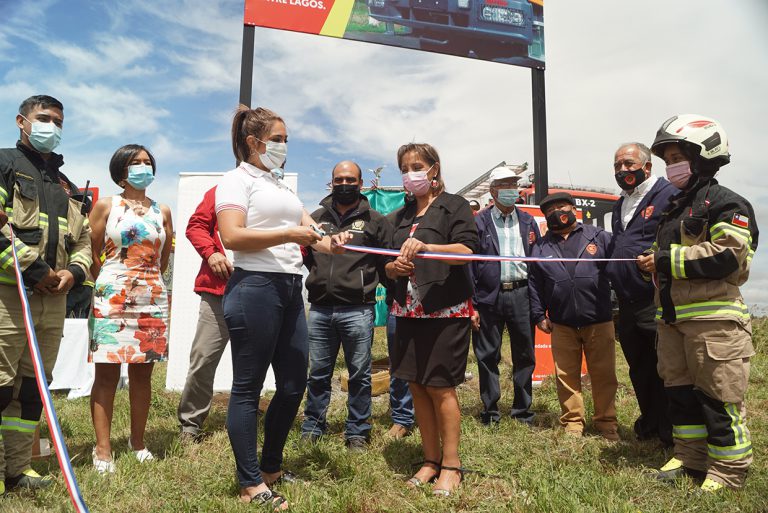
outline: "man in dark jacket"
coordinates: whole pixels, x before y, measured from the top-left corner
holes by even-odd
[[[345,432],[347,447],[352,451],[362,451],[366,449],[371,427],[368,420],[371,415],[371,351],[374,323],[375,291],[380,280],[384,280],[384,258],[376,255],[353,252],[342,254],[321,254],[310,248],[305,262],[309,270],[306,285],[311,305],[308,318],[310,367],[307,388],[307,398],[302,427],[302,438],[313,442],[327,430],[326,415],[331,393],[331,380],[339,347],[343,348],[349,376],[348,387],[348,414]],[[363,182],[361,169],[355,162],[343,161],[335,166],[332,173],[332,194],[321,200],[321,207],[311,216],[329,236],[346,230],[353,234],[349,244],[376,247],[387,247],[391,234],[388,221],[381,214],[370,208],[368,201],[360,192]]]
[[[200,304],[197,327],[190,351],[190,362],[187,377],[178,408],[178,418],[182,441],[200,441],[202,426],[210,411],[215,373],[223,352],[229,340],[229,334],[223,312],[222,301],[227,281],[233,269],[232,263],[227,258],[219,235],[215,210],[215,186],[205,193],[204,197],[187,224],[186,236],[202,259],[199,272],[195,280],[194,291],[200,295]]]
[[[543,199],[540,206],[546,218],[548,231],[537,243],[532,252],[532,257],[547,258],[574,258],[580,261],[566,262],[536,262],[531,265],[529,280],[530,288],[531,313],[540,330],[551,334],[552,354],[556,369],[558,398],[561,406],[560,423],[569,435],[582,436],[585,424],[584,406],[581,389],[582,351],[585,355],[592,386],[594,405],[593,424],[603,437],[611,441],[619,441],[615,405],[617,382],[615,367],[615,336],[612,318],[609,281],[603,262],[589,262],[590,259],[607,258],[611,236],[598,226],[580,224],[577,220],[574,200],[570,194],[562,192],[552,194]]]
[[[497,403],[500,398],[499,369],[503,331],[506,325],[510,339],[513,368],[514,395],[511,416],[518,421],[530,423],[534,417],[530,409],[532,401],[532,377],[535,365],[534,333],[531,321],[528,291],[528,268],[524,262],[474,261],[471,266],[474,287],[473,304],[475,310],[473,322],[477,331],[473,337],[473,345],[478,364],[481,399],[483,403],[482,422],[487,425],[500,422],[500,414]],[[520,177],[505,166],[492,170],[490,177],[490,191],[496,205],[475,215],[479,238],[478,253],[487,255],[530,256],[532,246],[540,236],[538,226],[532,216],[515,208],[519,192],[517,186]]]
[[[654,302],[654,287],[650,280],[642,276],[637,266],[626,262],[610,262],[607,271],[619,302],[618,336],[622,349],[629,366],[629,375],[635,392],[641,416],[634,422],[634,431],[640,441],[657,437],[666,445],[672,445],[672,426],[667,413],[667,400],[663,382],[658,374],[656,348],[656,306]],[[665,179],[654,176],[651,171],[651,150],[641,143],[634,142],[624,144],[616,151],[614,161],[615,180],[623,190],[612,211],[612,239],[609,254],[612,258],[634,258],[651,248],[655,240],[657,226],[672,196],[679,191]]]

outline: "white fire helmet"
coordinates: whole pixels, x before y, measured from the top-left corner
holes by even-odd
[[[730,157],[727,134],[719,123],[710,117],[693,114],[683,114],[669,118],[664,122],[657,132],[650,150],[657,156],[662,158],[665,145],[669,143],[681,143],[695,152],[689,157],[696,157],[703,163],[710,164],[706,167],[718,168],[730,162]]]

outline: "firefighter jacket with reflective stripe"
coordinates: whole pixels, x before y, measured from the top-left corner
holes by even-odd
[[[753,208],[745,199],[711,179],[701,181],[688,190],[673,197],[660,222],[654,247],[657,276],[656,302],[659,307],[657,317],[668,323],[693,319],[749,321],[750,315],[741,295],[739,288],[748,278],[751,261],[758,244],[758,231]]]
[[[92,262],[90,235],[90,228],[88,224],[86,199],[79,189],[58,170],[64,162],[60,155],[54,154],[46,161],[37,153],[18,142],[16,148],[0,149],[0,204],[5,210],[16,237],[16,251],[20,262],[25,285],[31,287],[47,275],[50,269],[57,271],[66,269],[73,273],[75,284],[82,284]],[[9,226],[4,226],[0,235],[0,284],[15,284]]]

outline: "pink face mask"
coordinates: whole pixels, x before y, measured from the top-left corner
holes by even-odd
[[[422,196],[428,193],[430,189],[430,181],[427,177],[427,171],[410,171],[402,175],[404,189],[408,192],[416,196]]]
[[[676,188],[683,190],[688,183],[692,174],[690,167],[690,163],[687,161],[680,161],[682,162],[666,166],[666,173],[669,180]]]

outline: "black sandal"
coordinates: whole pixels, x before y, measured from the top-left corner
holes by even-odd
[[[454,489],[454,490],[463,482],[465,473],[470,473],[475,471],[461,467],[442,466],[440,470],[448,470],[455,471],[459,472],[460,478],[459,484]],[[437,496],[448,497],[452,494],[453,490],[439,489],[433,489],[433,495]]]
[[[433,477],[428,480],[428,483],[434,483],[437,479],[442,468],[441,463],[434,461],[425,459],[424,461],[417,462],[412,465],[414,467],[419,467],[419,468],[428,464],[435,466],[437,471]],[[425,483],[418,478],[414,477],[409,478],[406,483],[411,485],[416,488],[423,486]]]
[[[303,481],[297,476],[289,471],[282,471],[279,477],[273,481],[268,483],[264,481],[266,485],[270,487],[281,484],[295,484]]]
[[[251,503],[255,503],[259,505],[271,507],[273,512],[288,511],[289,508],[284,509],[280,507],[284,504],[287,504],[287,500],[280,494],[271,490],[268,490],[251,496]]]

